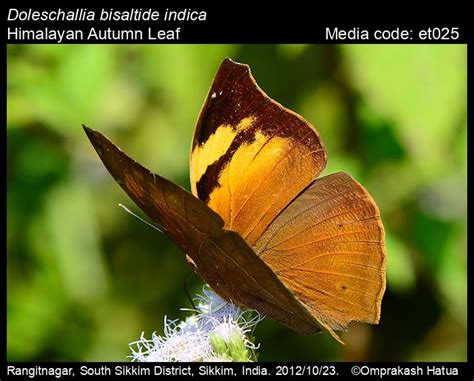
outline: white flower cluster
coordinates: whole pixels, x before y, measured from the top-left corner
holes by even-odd
[[[209,289],[203,288],[204,295],[198,295],[198,304],[196,309],[181,309],[193,312],[195,314],[180,322],[164,318],[164,336],[159,336],[154,332],[151,339],[145,339],[143,332],[139,340],[129,344],[132,354],[132,361],[147,362],[189,362],[204,361],[208,362],[217,361],[251,361],[251,353],[259,347],[249,340],[248,334],[262,318],[257,312],[242,311],[235,305],[224,300]],[[253,318],[247,318],[250,313]]]

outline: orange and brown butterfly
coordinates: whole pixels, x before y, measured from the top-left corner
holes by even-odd
[[[87,135],[109,172],[130,197],[184,252],[190,265],[220,296],[241,306],[252,308],[300,333],[312,334],[325,329],[335,338],[342,342],[335,331],[346,329],[351,320],[375,324],[379,322],[386,281],[385,274],[386,259],[383,228],[378,207],[365,188],[345,172],[319,177],[326,165],[327,155],[318,132],[299,115],[274,101],[259,88],[250,72],[249,66],[235,62],[227,58],[221,64],[199,116],[192,144],[190,161],[192,193],[147,169],[129,157],[100,133],[84,126]]]

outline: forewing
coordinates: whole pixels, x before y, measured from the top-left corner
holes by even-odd
[[[266,315],[289,326],[299,332],[308,334],[317,332],[321,329],[318,323],[292,293],[237,233],[221,229],[224,223],[216,213],[204,203],[182,188],[150,171],[129,157],[99,132],[84,127],[90,140],[107,169],[129,196],[191,259],[190,263],[196,272],[221,296],[242,306],[253,308]]]
[[[229,59],[225,59],[217,73],[201,112],[194,136],[191,155],[191,184],[193,194],[203,200],[224,219],[226,227],[239,233],[249,244],[253,244],[279,212],[302,190],[317,177],[326,165],[326,152],[316,130],[300,116],[279,104],[267,96],[257,85],[247,65],[236,63]]]
[[[141,210],[147,214],[184,252],[194,259],[199,255],[199,247],[209,235],[219,233],[223,225],[222,219],[201,201],[182,188],[168,180],[150,171],[132,159],[100,133],[84,126],[84,128],[91,142],[105,166],[116,181]]]
[[[378,323],[380,318],[381,300],[385,289],[385,258],[384,232],[378,207],[365,189],[351,177],[341,172],[318,179],[303,192],[274,220],[254,246],[255,251],[263,260],[319,321],[327,329],[336,337],[334,330],[345,329],[350,321],[360,321],[370,323]]]

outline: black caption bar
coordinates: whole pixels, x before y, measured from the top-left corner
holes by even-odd
[[[183,43],[369,43],[467,43],[467,34],[463,25],[459,22],[405,23],[387,25],[382,21],[372,26],[358,20],[333,23],[329,22],[327,17],[317,17],[313,12],[298,6],[255,8],[247,6],[232,7],[231,11],[222,7],[208,5],[181,6],[171,5],[165,6],[134,8],[87,8],[83,7],[31,8],[17,6],[7,8],[5,37],[8,43]]]
[[[7,363],[3,371],[7,378],[20,378],[30,379],[48,377],[52,378],[113,377],[125,377],[136,376],[145,377],[168,376],[194,377],[223,376],[260,376],[264,377],[313,376],[333,378],[348,377],[375,377],[379,379],[386,377],[400,376],[422,378],[430,378],[436,376],[437,379],[459,377],[463,379],[472,378],[472,371],[466,363],[328,363],[197,363],[42,363]]]

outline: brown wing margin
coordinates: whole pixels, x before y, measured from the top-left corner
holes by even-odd
[[[204,203],[182,188],[148,170],[132,159],[100,133],[84,126],[84,130],[105,166],[117,182],[137,205],[193,260],[192,266],[219,295],[240,305],[256,309],[260,312],[288,326],[301,333],[310,334],[320,331],[320,325],[290,291],[237,233],[223,229],[223,220]]]

